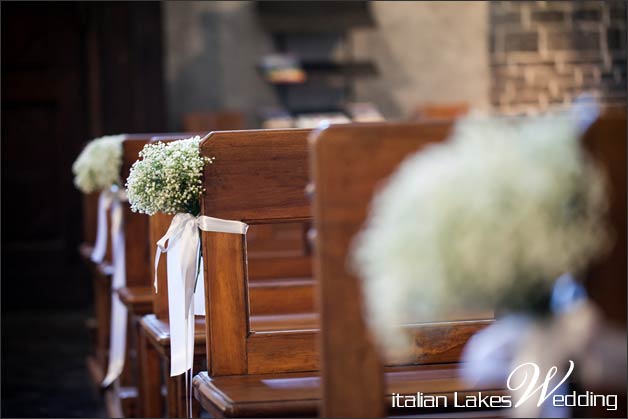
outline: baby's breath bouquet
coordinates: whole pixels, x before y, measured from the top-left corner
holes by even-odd
[[[140,153],[140,159],[132,165],[126,186],[129,201],[133,211],[152,215],[158,212],[169,214],[186,213],[197,216],[200,212],[199,197],[203,189],[202,182],[202,173],[205,162],[212,163],[211,159],[202,157],[199,152],[200,137],[196,136],[192,138],[165,143],[160,142],[146,145]]]
[[[429,319],[440,313],[463,308],[512,312],[539,313],[545,310],[549,293],[556,278],[567,272],[576,273],[605,250],[609,242],[603,219],[607,207],[604,176],[584,152],[579,142],[580,131],[571,116],[554,116],[515,119],[470,117],[458,123],[449,141],[411,155],[401,166],[375,198],[367,224],[356,240],[353,257],[355,268],[363,279],[368,320],[380,339],[390,345],[405,343],[395,327],[409,320]]]
[[[122,162],[122,142],[125,135],[114,135],[98,138],[93,140],[87,144],[73,164],[72,169],[74,176],[74,183],[77,188],[84,193],[89,193],[106,190],[114,185],[120,185],[120,180],[119,175]]]
[[[202,272],[201,231],[210,231],[231,232],[242,234],[246,233],[246,225],[237,221],[221,220],[200,214],[200,196],[203,191],[202,175],[205,163],[212,163],[213,159],[201,156],[199,148],[201,138],[197,136],[188,139],[164,143],[147,144],[139,155],[140,159],[133,164],[126,184],[128,198],[133,211],[152,215],[158,212],[174,215],[170,226],[163,237],[157,241],[156,264],[162,253],[167,253],[168,274],[167,272],[169,317],[171,334],[170,351],[170,376],[179,375],[188,372],[192,368],[194,355],[193,351],[194,315],[204,313],[204,304],[195,307],[195,302],[204,302],[204,293]],[[155,272],[155,288],[158,293],[157,271]]]

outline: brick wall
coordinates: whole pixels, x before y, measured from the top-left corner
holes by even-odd
[[[503,113],[527,113],[541,111],[553,106],[567,104],[582,91],[591,92],[604,104],[626,104],[626,57],[627,15],[626,0],[601,1],[498,1],[490,3],[490,54],[492,78],[491,103]]]

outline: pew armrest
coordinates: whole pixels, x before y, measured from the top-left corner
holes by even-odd
[[[153,288],[149,286],[146,287],[138,286],[132,287],[125,287],[118,290],[118,295],[121,301],[128,309],[132,314],[139,315],[148,314],[152,312],[153,308],[154,292]]]

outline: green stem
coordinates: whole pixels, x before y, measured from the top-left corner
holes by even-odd
[[[201,237],[200,229],[198,233],[199,235],[199,254],[197,257],[197,268],[195,281],[194,288],[194,292],[196,292],[197,285],[200,271],[202,267],[201,266],[202,245],[200,241]]]

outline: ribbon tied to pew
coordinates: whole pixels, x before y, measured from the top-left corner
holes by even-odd
[[[194,314],[204,314],[204,292],[202,272],[199,268],[202,264],[200,248],[200,231],[238,234],[245,235],[248,228],[247,224],[239,221],[227,220],[205,216],[196,216],[186,213],[180,213],[175,215],[167,232],[157,243],[157,249],[155,261],[155,289],[157,290],[157,275],[160,253],[167,253],[167,273],[171,358],[170,376],[176,376],[187,372],[193,367],[194,339]]]
[[[126,191],[115,184],[108,189],[101,192],[98,204],[97,237],[91,256],[92,261],[99,264],[103,262],[106,252],[109,233],[111,237],[112,261],[111,314],[110,345],[109,361],[107,373],[102,383],[102,387],[107,387],[118,378],[124,368],[127,325],[127,308],[120,300],[117,291],[126,285],[125,262],[125,241],[123,223],[123,203],[127,201]],[[107,211],[111,211],[111,230],[108,229]]]

